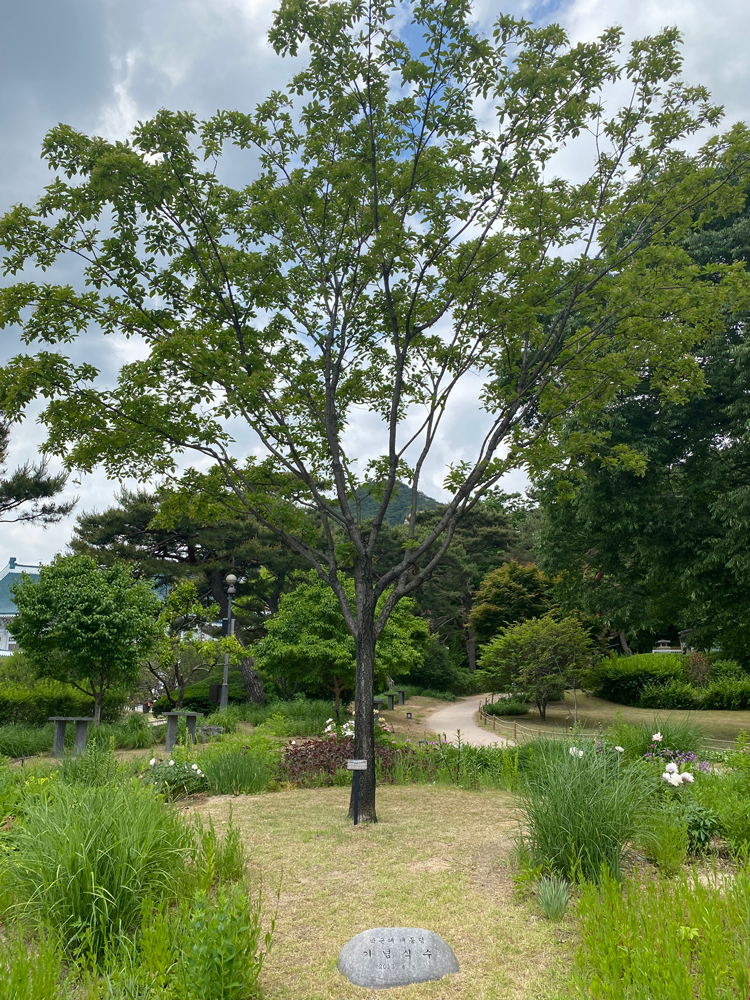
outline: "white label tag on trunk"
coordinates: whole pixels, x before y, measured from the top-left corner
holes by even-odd
[[[347,769],[352,770],[367,770],[367,760],[363,759],[352,759],[347,761]]]

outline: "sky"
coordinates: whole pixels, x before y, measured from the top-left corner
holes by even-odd
[[[265,37],[276,2],[257,0],[0,0],[0,214],[18,202],[34,202],[50,177],[38,154],[46,131],[59,122],[112,139],[125,139],[132,125],[163,107],[192,110],[202,117],[221,109],[250,109],[272,89],[283,88],[294,67],[274,54]],[[727,0],[712,4],[695,0],[574,0],[568,3],[522,2],[498,4],[492,0],[477,0],[477,17],[488,27],[500,11],[522,15],[532,21],[562,23],[574,41],[592,39],[610,24],[621,24],[630,39],[653,33],[668,25],[676,25],[684,36],[684,76],[690,83],[704,83],[726,110],[725,124],[750,118],[750,61],[747,57],[747,39],[750,35],[750,4],[745,0]],[[484,421],[477,404],[478,382],[469,380],[463,386],[437,445],[422,488],[437,499],[446,497],[441,485],[447,463],[471,455]],[[67,546],[76,514],[47,529],[31,525],[0,524],[0,567],[13,555],[22,563],[45,562]],[[76,513],[109,507],[121,485],[96,472],[68,485],[65,496],[79,496]],[[13,431],[10,466],[36,459],[42,432],[31,417]],[[128,350],[123,344],[98,344],[85,357],[106,372],[125,359]],[[373,421],[363,414],[351,429],[350,448],[366,452]],[[17,333],[0,330],[0,364],[18,350]],[[509,474],[505,489],[523,489],[526,480],[521,471]],[[65,280],[76,280],[72,270]]]

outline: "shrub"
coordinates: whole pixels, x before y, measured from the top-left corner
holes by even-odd
[[[582,1000],[628,1000],[653,997],[662,1000],[686,1000],[690,998],[746,997],[750,991],[750,969],[747,962],[747,942],[750,936],[750,877],[743,869],[731,883],[722,885],[716,877],[707,879],[700,873],[682,874],[669,883],[662,880],[646,883],[630,879],[624,888],[606,875],[599,885],[584,887],[578,909],[582,933],[582,943],[575,962],[575,990]]]
[[[80,787],[52,781],[47,793],[26,797],[20,817],[7,837],[13,850],[1,857],[0,885],[14,900],[17,908],[32,915],[58,933],[66,948],[75,955],[85,948],[95,954],[103,953],[109,940],[119,932],[128,933],[138,922],[144,900],[175,896],[184,876],[184,856],[194,837],[175,812],[168,810],[150,789],[137,786]]]
[[[227,884],[241,881],[245,873],[246,865],[245,851],[238,829],[233,824],[232,809],[223,839],[218,837],[212,819],[209,819],[209,827],[204,827],[201,821],[197,820],[197,840],[196,863],[199,887],[206,890],[216,883]]]
[[[524,702],[515,700],[501,700],[494,703],[485,705],[484,709],[487,714],[498,716],[520,716],[528,714],[529,708],[528,704]]]
[[[583,750],[558,743],[552,743],[546,748],[540,747],[532,761],[522,799],[522,806],[526,817],[525,844],[533,863],[571,881],[581,877],[597,882],[604,866],[614,877],[619,878],[621,855],[634,830],[636,814],[654,788],[656,782],[642,767],[626,764],[617,753],[604,747],[586,746]]]
[[[39,681],[32,685],[5,683],[0,687],[0,725],[17,724],[32,726],[46,726],[50,716],[93,716],[94,701],[67,685],[53,681]],[[126,696],[119,691],[106,694],[102,710],[102,720],[115,721],[120,715]]]
[[[713,682],[703,690],[700,707],[704,709],[725,710],[740,710],[750,708],[750,678],[746,677],[742,679],[721,679]]]
[[[720,827],[719,817],[714,810],[702,805],[695,800],[691,800],[686,805],[684,814],[689,846],[692,851],[697,852],[705,850],[714,836],[719,833]]]
[[[145,784],[154,787],[157,792],[172,800],[205,791],[208,786],[206,778],[202,770],[196,762],[191,760],[180,760],[173,757],[166,760],[160,760],[152,759],[149,770],[144,777]]]
[[[345,769],[347,760],[355,757],[353,737],[330,735],[325,737],[287,745],[279,770],[282,778],[300,785],[319,784],[322,778],[326,784],[333,784],[338,771]],[[392,767],[396,758],[396,751],[394,745],[375,742],[376,764],[386,768]]]
[[[710,662],[709,675],[709,681],[747,678],[747,674],[736,660],[726,659],[718,659]]]
[[[646,684],[663,684],[673,681],[686,682],[686,659],[680,654],[641,654],[629,657],[612,657],[604,659],[591,669],[588,681],[595,695],[617,703],[636,706],[640,704],[640,699]]]
[[[536,900],[545,917],[550,920],[560,920],[564,916],[569,900],[569,886],[565,880],[555,876],[543,876],[538,882],[536,890]]]
[[[649,682],[645,684],[640,695],[639,704],[641,708],[668,709],[695,709],[701,707],[703,689],[696,688],[689,683],[678,680],[673,680],[665,684],[661,683]]]

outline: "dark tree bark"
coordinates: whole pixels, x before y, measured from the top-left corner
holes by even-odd
[[[367,769],[360,774],[359,808],[359,821],[375,823],[377,819],[375,805],[375,748],[373,707],[375,654],[375,599],[371,582],[371,566],[362,567],[361,561],[355,568],[356,604],[356,656],[357,666],[355,686],[355,754],[357,758],[367,760]],[[353,790],[350,802],[349,816],[353,819]]]
[[[248,702],[261,705],[265,705],[265,695],[262,681],[254,666],[254,660],[251,656],[247,655],[240,660],[240,667],[247,696]]]

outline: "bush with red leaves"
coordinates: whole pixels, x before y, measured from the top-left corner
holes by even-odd
[[[314,781],[318,785],[323,777],[329,779],[323,783],[333,784],[336,772],[346,768],[347,760],[355,758],[354,741],[352,737],[331,735],[288,744],[280,766],[280,778],[301,785]],[[395,761],[395,750],[393,746],[376,743],[376,760],[386,772]]]

